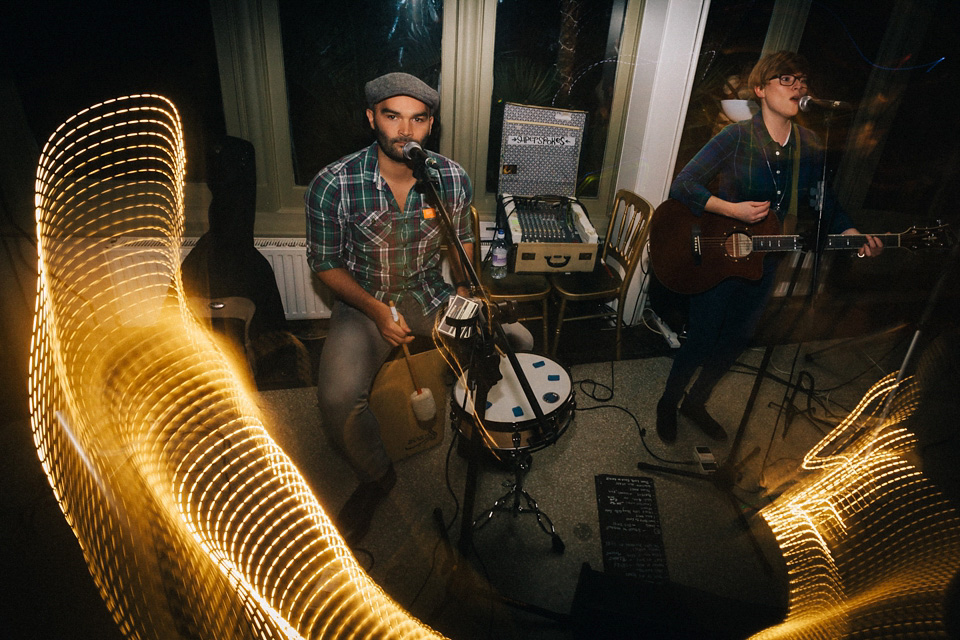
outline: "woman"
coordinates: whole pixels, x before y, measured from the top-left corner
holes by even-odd
[[[815,133],[792,122],[799,111],[800,98],[807,94],[808,68],[805,58],[793,52],[782,51],[763,57],[752,70],[748,82],[761,106],[754,118],[729,125],[708,142],[678,175],[671,186],[670,197],[684,203],[696,216],[705,211],[749,224],[758,223],[773,214],[789,226],[801,215],[812,215],[807,196],[822,176],[822,152]],[[657,433],[664,442],[674,442],[677,432],[677,407],[698,366],[703,369],[678,410],[709,436],[718,440],[726,439],[724,428],[711,417],[704,406],[712,390],[747,345],[754,332],[773,283],[777,260],[771,253],[765,258],[763,276],[758,282],[729,278],[707,291],[691,297],[687,340],[677,353],[657,408]],[[860,234],[828,192],[823,204],[823,220],[827,233]],[[859,257],[877,256],[883,248],[879,239],[869,236],[858,252]]]

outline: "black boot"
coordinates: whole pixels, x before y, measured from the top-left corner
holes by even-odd
[[[681,405],[679,413],[693,421],[696,425],[702,431],[709,437],[719,441],[725,441],[727,438],[727,434],[721,425],[709,415],[704,404],[690,400],[688,396]]]
[[[659,400],[657,406],[656,432],[663,442],[669,444],[675,442],[677,435],[677,402],[664,395]]]
[[[367,533],[371,524],[373,515],[376,509],[387,496],[396,483],[396,475],[392,464],[386,474],[378,480],[362,483],[358,486],[339,512],[335,522],[336,526],[348,545],[352,546],[360,542]]]

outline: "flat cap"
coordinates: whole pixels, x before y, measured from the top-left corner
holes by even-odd
[[[401,72],[393,72],[381,76],[366,83],[365,88],[365,94],[368,106],[372,107],[383,100],[399,95],[410,96],[426,104],[432,113],[436,111],[440,100],[438,92],[418,78],[409,74]]]

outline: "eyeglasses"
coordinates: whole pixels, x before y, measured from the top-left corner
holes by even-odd
[[[769,79],[769,81],[777,79],[781,85],[790,87],[799,82],[802,86],[807,86],[807,76],[790,74],[781,74],[783,75],[774,76]]]

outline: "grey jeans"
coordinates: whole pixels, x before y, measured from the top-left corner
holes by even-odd
[[[344,302],[336,301],[332,311],[329,330],[319,359],[317,396],[323,428],[327,435],[341,451],[361,482],[367,482],[379,479],[387,472],[391,463],[380,436],[380,426],[369,406],[369,396],[373,382],[379,370],[395,347],[384,340],[374,322],[362,312]],[[418,303],[411,297],[401,300],[397,307],[415,336],[431,336],[437,314],[443,312],[444,306],[425,317]],[[533,347],[533,338],[529,331],[519,323],[502,325],[513,350],[528,351]]]
[[[381,439],[379,423],[368,406],[369,395],[374,378],[394,348],[381,335],[375,323],[361,311],[341,301],[336,301],[332,311],[329,332],[325,340],[319,361],[317,395],[323,428],[335,445],[339,447],[361,482],[377,480],[386,473],[391,463]],[[415,335],[427,336],[431,335],[437,311],[425,317],[413,297],[400,300],[398,309]]]

